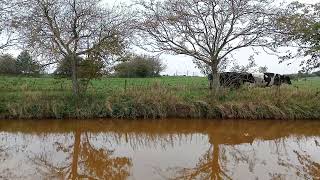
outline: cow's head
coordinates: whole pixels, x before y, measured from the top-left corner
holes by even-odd
[[[286,75],[281,75],[280,77],[281,83],[285,83],[291,85],[292,84],[291,81],[290,77]]]

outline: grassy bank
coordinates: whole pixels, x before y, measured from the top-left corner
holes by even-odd
[[[238,90],[232,90],[224,89],[217,95],[208,90],[206,78],[196,77],[166,77],[142,79],[104,78],[92,81],[87,93],[81,97],[79,103],[74,100],[71,93],[71,82],[66,79],[42,78],[10,77],[0,76],[0,118],[95,118],[99,117],[126,118],[164,118],[168,117],[191,118],[206,118],[259,119],[320,119],[320,78],[311,78],[304,81],[294,81],[292,86],[284,86],[279,89],[275,88],[248,88],[244,87]]]

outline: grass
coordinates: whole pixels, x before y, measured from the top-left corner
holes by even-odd
[[[47,77],[40,78],[0,76],[0,118],[95,118],[99,117],[124,118],[165,118],[169,117],[192,118],[266,119],[320,119],[320,78],[310,78],[304,81],[293,81],[293,86],[284,86],[280,88],[251,88],[243,87],[237,90],[223,89],[218,95],[208,90],[208,84],[206,78],[202,77],[170,77],[148,78],[135,78],[131,79],[121,78],[103,78],[92,81],[86,94],[82,96],[79,104],[74,100],[71,93],[71,81],[67,79],[58,79]]]
[[[302,88],[307,88],[320,89],[320,77],[309,77],[311,78],[303,79],[302,79],[298,81],[292,81],[294,82],[294,86]]]

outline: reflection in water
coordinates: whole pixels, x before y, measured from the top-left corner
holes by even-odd
[[[133,179],[320,179],[320,122],[312,121],[219,121],[197,120],[176,120],[148,121],[100,120],[76,121],[0,121],[0,179]]]
[[[314,144],[309,144],[314,138],[308,138],[301,142],[298,138],[290,137],[292,138],[281,139],[280,141],[274,140],[265,142],[258,140],[250,144],[244,144],[231,146],[229,145],[217,145],[216,148],[210,147],[206,152],[202,154],[194,167],[190,168],[178,167],[170,168],[174,173],[176,175],[166,178],[175,179],[254,179],[320,179],[320,147],[314,149],[302,148],[302,147],[311,145],[315,148]]]
[[[129,176],[129,169],[132,165],[130,159],[125,157],[112,157],[113,151],[108,149],[98,148],[94,147],[90,142],[87,132],[83,133],[78,128],[74,133],[74,139],[73,146],[59,142],[55,142],[53,145],[55,148],[56,152],[62,152],[66,154],[66,156],[63,161],[63,164],[54,164],[50,158],[50,154],[47,152],[41,152],[41,154],[35,154],[29,158],[37,167],[42,175],[49,178],[58,177],[65,179],[79,179],[83,178],[94,179],[104,179],[108,178],[113,179],[119,178],[120,179],[124,179]]]
[[[174,176],[168,177],[168,179],[197,179],[195,178],[204,179],[221,179],[222,177],[226,178],[231,179],[226,173],[222,171],[219,162],[219,147],[217,147],[214,150],[214,146],[212,146],[202,155],[194,168],[181,168],[177,167],[175,168],[171,168],[171,170],[176,171]]]

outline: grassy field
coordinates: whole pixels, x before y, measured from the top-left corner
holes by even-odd
[[[159,83],[163,86],[176,87],[180,87],[185,86],[191,88],[206,88],[208,83],[206,78],[202,77],[160,77],[156,78],[102,78],[91,81],[90,89],[93,91],[107,91],[120,90],[125,88],[126,81],[127,83],[127,87],[142,87],[149,86],[155,83]],[[71,90],[71,81],[67,79],[63,78],[53,78],[49,77],[45,78],[18,77],[12,77],[0,76],[0,83],[1,81],[0,90],[3,91],[15,91],[25,89],[32,91],[62,91]]]
[[[103,78],[91,81],[87,94],[81,97],[80,103],[76,103],[73,98],[71,92],[71,81],[67,79],[57,79],[50,77],[35,78],[25,77],[16,77],[0,76],[0,118],[94,118],[101,117],[124,118],[161,118],[172,117],[195,118],[235,118],[258,119],[320,119],[320,78],[318,77],[297,81],[293,81],[293,86],[284,86],[280,88],[253,88],[243,87],[237,90],[222,89],[220,93],[214,93],[208,89],[208,83],[206,78],[202,77],[170,77],[148,78]]]
[[[175,91],[178,95],[183,96],[187,98],[200,96],[208,91],[208,83],[206,78],[202,77],[159,77],[157,78],[104,78],[92,80],[89,86],[88,91],[89,94],[103,94],[107,96],[124,91],[126,89],[147,88],[156,85]],[[71,81],[67,79],[61,78],[50,78],[52,77],[44,78],[16,77],[12,77],[0,76],[0,92],[4,95],[16,95],[22,93],[31,92],[29,93],[38,92],[44,92],[53,95],[66,94],[71,93]]]

